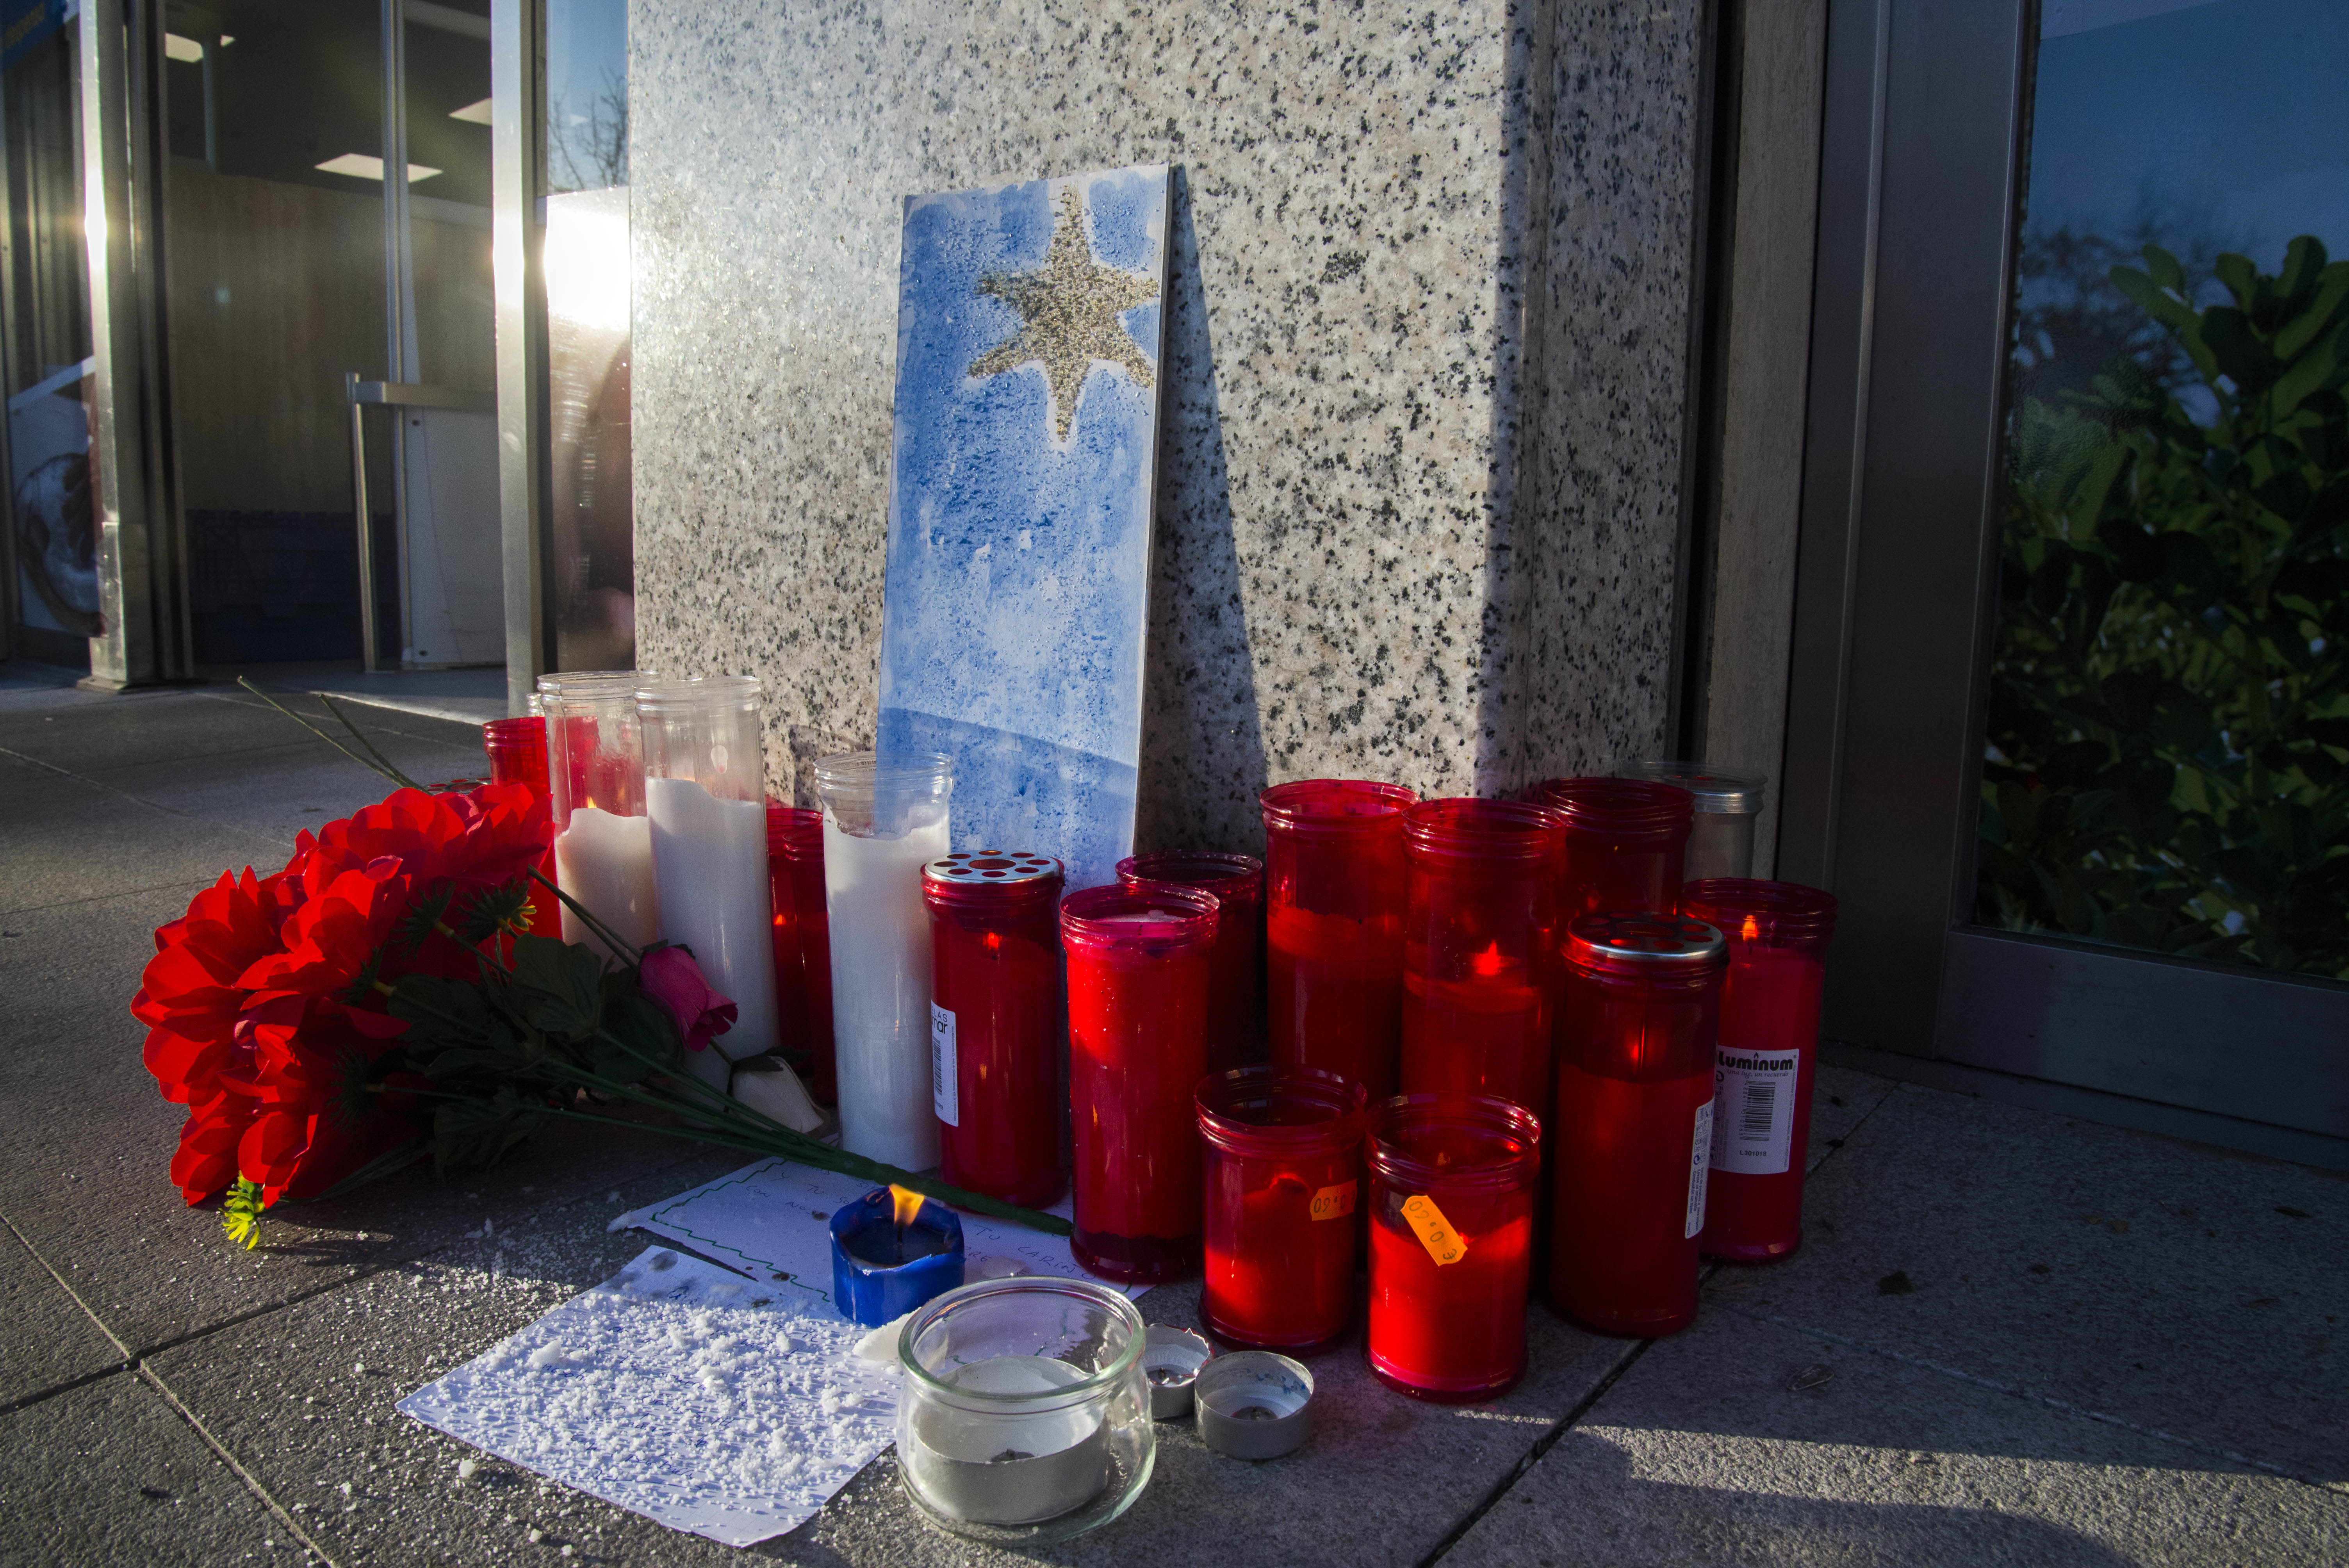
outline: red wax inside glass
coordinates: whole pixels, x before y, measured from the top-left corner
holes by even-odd
[[[1654,781],[1605,778],[1548,779],[1528,790],[1528,799],[1557,812],[1566,823],[1558,883],[1561,923],[1591,913],[1644,912],[1670,914],[1677,911],[1686,850],[1693,818],[1693,797],[1685,789]]]
[[[1723,982],[1715,1059],[1716,1119],[1702,1251],[1737,1262],[1764,1262],[1789,1255],[1800,1246],[1802,1198],[1827,945],[1832,936],[1837,902],[1825,892],[1795,883],[1744,879],[1714,879],[1689,883],[1683,891],[1683,911],[1721,929],[1728,944],[1729,964]]]
[[[1365,1093],[1360,1085],[1318,1069],[1259,1066],[1211,1075],[1195,1091],[1199,1130],[1204,1142],[1205,1318],[1212,1333],[1242,1346],[1297,1352],[1321,1348],[1345,1335],[1352,1324]]]
[[[1404,1394],[1442,1403],[1493,1398],[1517,1382],[1526,1362],[1525,1327],[1540,1135],[1539,1123],[1526,1109],[1487,1096],[1416,1095],[1393,1099],[1373,1110],[1369,1145],[1370,1287],[1366,1350],[1373,1374]]]
[[[1654,1338],[1683,1329],[1694,1316],[1711,1138],[1714,1045],[1723,947],[1713,927],[1670,916],[1587,916],[1568,926],[1555,1108],[1550,1126],[1552,1205],[1547,1286],[1552,1305],[1581,1326],[1609,1334]]]
[[[1217,908],[1213,895],[1165,883],[1136,891],[1102,887],[1081,890],[1063,901],[1060,921],[1067,966],[1074,1193],[1072,1249],[1084,1267],[1107,1278],[1157,1283],[1195,1272],[1200,1257],[1201,1161],[1192,1092],[1206,1070],[1206,1005]]]
[[[941,1177],[947,1182],[1024,1206],[1040,1207],[1059,1198],[1066,1184],[1061,1158],[1058,1047],[1061,1019],[1061,970],[1055,917],[1063,879],[1061,862],[1050,856],[983,852],[955,854],[924,867],[921,886],[931,921],[933,1094],[940,1124]]]
[[[1263,862],[1249,855],[1217,852],[1164,851],[1129,857],[1117,864],[1120,885],[1131,890],[1150,882],[1165,882],[1206,891],[1218,900],[1218,928],[1211,960],[1208,1006],[1208,1070],[1221,1072],[1265,1061]]]
[[[824,885],[821,811],[768,801],[769,859],[781,1044],[809,1077],[811,1095],[822,1105],[833,1105],[837,1099],[828,921]]]
[[[1537,1112],[1550,1102],[1552,1016],[1546,953],[1553,941],[1559,823],[1546,809],[1513,802],[1461,799],[1424,802],[1411,809],[1404,820],[1408,894],[1402,1022],[1402,1088],[1407,1093],[1447,1091],[1498,1097]]]
[[[542,797],[549,796],[550,785],[547,736],[543,717],[524,717],[489,721],[483,725],[484,743],[493,782],[526,784]],[[532,909],[529,934],[559,940],[561,936],[561,908],[559,899],[550,887],[531,886]],[[538,869],[550,885],[556,879],[550,831],[550,846]]]
[[[1319,1068],[1362,1083],[1374,1100],[1393,1093],[1399,1074],[1405,879],[1402,849],[1402,812],[1416,798],[1401,786],[1358,780],[1310,780],[1268,789],[1259,799],[1267,831],[1268,1031],[1274,1062]]]

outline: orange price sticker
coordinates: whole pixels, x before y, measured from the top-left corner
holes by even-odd
[[[1350,1180],[1345,1182],[1321,1187],[1311,1197],[1309,1212],[1312,1220],[1320,1221],[1345,1217],[1355,1212],[1358,1181]]]
[[[1401,1206],[1401,1212],[1435,1264],[1440,1266],[1456,1263],[1465,1255],[1465,1243],[1431,1198],[1424,1194],[1408,1198]]]

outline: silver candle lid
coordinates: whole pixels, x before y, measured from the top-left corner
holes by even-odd
[[[1633,759],[1618,762],[1612,770],[1616,777],[1666,783],[1686,790],[1693,797],[1695,812],[1709,814],[1752,815],[1763,810],[1766,782],[1765,776],[1739,774],[1717,769],[1703,763],[1684,760]]]
[[[1314,1379],[1309,1369],[1296,1360],[1268,1351],[1245,1351],[1216,1357],[1201,1370],[1194,1388],[1201,1439],[1209,1448],[1231,1457],[1257,1461],[1285,1455],[1300,1447],[1310,1434]]]
[[[1154,1421],[1175,1418],[1191,1412],[1195,1386],[1203,1369],[1216,1353],[1206,1339],[1194,1331],[1155,1323],[1147,1326],[1141,1363],[1150,1387],[1151,1411]]]

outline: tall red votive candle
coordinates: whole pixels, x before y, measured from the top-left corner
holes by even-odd
[[[550,796],[548,747],[544,718],[536,716],[492,720],[481,726],[492,782],[526,784],[543,799]],[[531,888],[532,913],[528,930],[531,935],[561,939],[561,902],[551,887],[533,883]],[[537,870],[550,885],[555,881],[555,869],[551,843]]]
[[[1691,882],[1682,891],[1683,913],[1719,928],[1727,941],[1728,966],[1723,982],[1715,1060],[1715,1112],[1702,1252],[1738,1262],[1764,1262],[1789,1255],[1800,1245],[1802,1197],[1827,948],[1833,933],[1837,901],[1826,892],[1794,882],[1724,878]]]
[[[1392,1095],[1398,1081],[1405,880],[1402,849],[1402,814],[1417,797],[1402,786],[1361,780],[1309,780],[1275,787],[1259,797],[1267,834],[1268,1023],[1272,1058],[1277,1063],[1317,1067],[1362,1083],[1374,1100]]]
[[[1694,1316],[1712,1136],[1714,1046],[1725,945],[1717,930],[1698,921],[1656,915],[1590,915],[1568,926],[1550,1159],[1553,1184],[1547,1286],[1551,1305],[1579,1326],[1606,1334],[1654,1338],[1677,1332]]]
[[[833,1020],[829,926],[824,886],[822,811],[788,806],[770,799],[767,805],[769,859],[781,1042],[808,1073],[811,1096],[823,1106],[837,1103],[837,1088]]]
[[[1117,862],[1121,885],[1132,890],[1152,881],[1192,887],[1212,893],[1218,902],[1218,929],[1211,964],[1208,1022],[1208,1070],[1216,1073],[1264,1061],[1264,862],[1249,855],[1221,852],[1164,851],[1134,856]]]
[[[1201,1163],[1193,1092],[1206,1070],[1207,996],[1217,913],[1214,895],[1165,883],[1134,891],[1105,886],[1081,890],[1062,901],[1060,920],[1067,963],[1074,1192],[1072,1250],[1084,1267],[1107,1278],[1134,1283],[1169,1281],[1195,1272],[1200,1258]]]
[[[1525,1326],[1541,1130],[1535,1115],[1519,1105],[1485,1096],[1413,1095],[1397,1097],[1372,1109],[1365,1153],[1370,1177],[1370,1291],[1366,1348],[1370,1367],[1381,1381],[1412,1397],[1440,1402],[1469,1402],[1495,1397],[1517,1382],[1526,1364]]]
[[[1642,912],[1671,914],[1677,910],[1686,850],[1692,829],[1694,801],[1688,790],[1653,781],[1609,778],[1578,778],[1548,780],[1534,787],[1527,798],[1557,811],[1565,825],[1559,882],[1559,918],[1565,923],[1589,913]]]
[[[1408,889],[1402,1007],[1402,1088],[1407,1093],[1448,1091],[1500,1097],[1537,1113],[1550,1102],[1552,1022],[1547,950],[1555,940],[1556,873],[1562,827],[1547,808],[1501,800],[1450,799],[1415,804],[1404,816]]]
[[[1055,918],[1064,878],[1061,861],[1042,855],[983,851],[953,854],[925,865],[920,877],[932,930],[932,1048],[934,1100],[940,1125],[941,1176],[947,1182],[1017,1204],[1038,1208],[1057,1199],[1066,1186],[1060,1145],[1061,964]]]
[[[1351,1327],[1366,1093],[1361,1085],[1316,1068],[1257,1066],[1209,1075],[1195,1089],[1197,1124],[1204,1144],[1205,1319],[1212,1333],[1247,1346],[1299,1352],[1322,1348]]]

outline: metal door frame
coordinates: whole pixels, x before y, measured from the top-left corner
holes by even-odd
[[[1779,874],[1834,890],[1845,903],[1824,1028],[1845,1059],[1905,1077],[2239,1148],[2349,1170],[2349,985],[1975,926],[1971,919],[1987,675],[1996,613],[2010,318],[2036,19],[2033,0],[1847,0],[1831,9],[1805,473]]]

